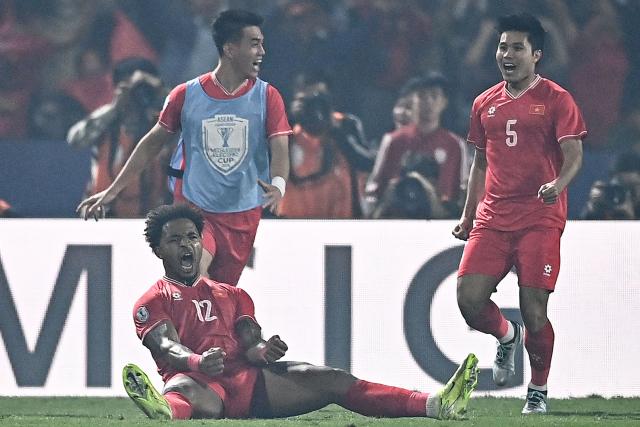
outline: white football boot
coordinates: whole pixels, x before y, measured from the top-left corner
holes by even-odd
[[[492,369],[493,375],[493,380],[496,385],[501,386],[506,385],[510,378],[515,375],[515,364],[514,359],[516,350],[523,343],[524,328],[518,323],[511,321],[514,329],[514,337],[510,342],[502,344],[498,343],[496,355]]]

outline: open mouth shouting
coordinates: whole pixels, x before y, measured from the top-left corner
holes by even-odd
[[[181,253],[179,260],[179,264],[181,269],[185,272],[190,272],[193,270],[195,257],[193,252],[190,248]]]

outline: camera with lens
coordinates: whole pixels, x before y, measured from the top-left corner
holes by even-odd
[[[143,80],[139,81],[131,88],[130,93],[131,99],[134,105],[143,111],[150,108],[160,108],[162,100],[160,98],[160,89],[155,87],[151,84]]]
[[[619,206],[625,203],[628,196],[626,187],[618,183],[613,182],[609,182],[599,187],[602,192],[602,198],[607,206],[614,207]]]
[[[581,215],[582,219],[595,220],[618,219],[633,219],[633,213],[629,208],[629,192],[628,188],[618,182],[612,181],[599,181],[594,182],[591,188],[588,201]]]
[[[330,127],[332,115],[332,108],[330,99],[326,94],[318,92],[299,94],[292,103],[291,112],[293,122],[300,124],[305,131],[313,135],[319,135]]]
[[[442,208],[433,183],[439,175],[439,166],[432,156],[413,153],[406,153],[402,163],[402,168],[399,179],[386,190],[380,202],[375,208],[372,214],[372,218],[423,219],[441,218],[443,214]]]
[[[395,185],[394,194],[399,210],[403,211],[406,218],[424,219],[433,217],[432,209],[433,211],[430,194],[433,190],[432,182],[437,180],[439,173],[439,166],[433,157],[426,155],[417,155],[414,153],[408,153],[404,159],[401,177]]]

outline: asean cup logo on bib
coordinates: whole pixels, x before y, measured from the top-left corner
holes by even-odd
[[[232,115],[217,115],[210,119],[203,120],[202,124],[203,140],[203,147],[205,155],[212,167],[224,175],[228,175],[238,168],[248,153],[248,120]]]

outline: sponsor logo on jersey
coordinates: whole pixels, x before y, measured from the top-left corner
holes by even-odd
[[[543,275],[547,277],[550,277],[552,272],[552,267],[550,264],[546,264],[544,267]]]
[[[180,292],[173,292],[172,297],[174,301],[180,301],[182,300],[182,296]]]
[[[493,117],[495,116],[496,108],[495,106],[491,106],[488,110],[488,117]]]
[[[247,155],[248,151],[248,120],[242,118],[235,115],[217,115],[212,118],[208,119],[202,121],[202,131],[203,149],[206,157],[212,167],[224,175],[228,175],[238,168]]]

